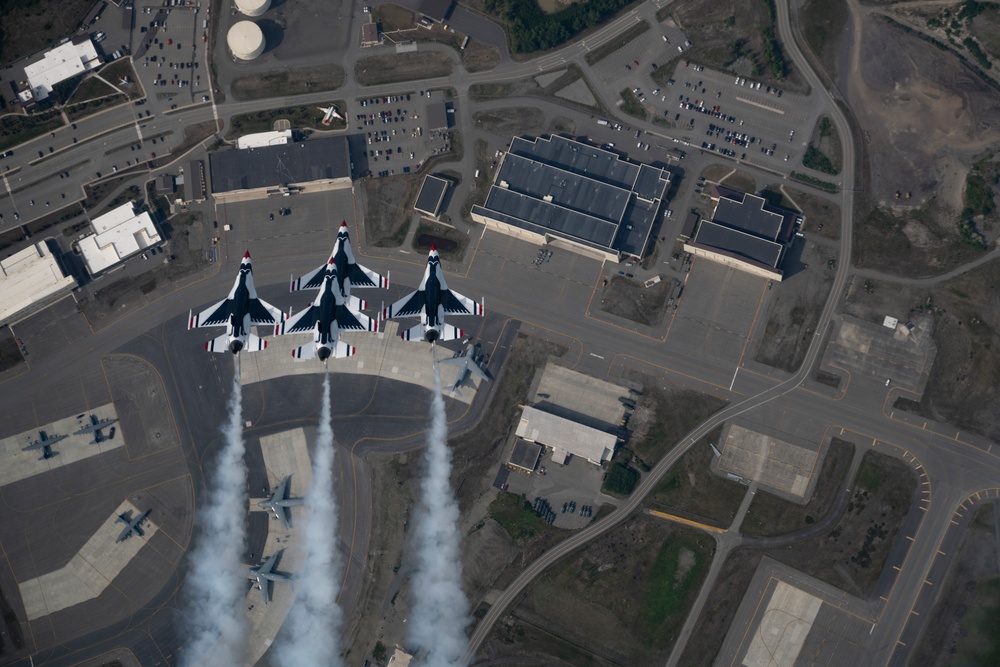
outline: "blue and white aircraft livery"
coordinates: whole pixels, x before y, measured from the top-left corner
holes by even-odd
[[[400,337],[405,340],[422,340],[433,343],[437,340],[447,341],[461,338],[465,335],[462,330],[454,326],[446,324],[444,320],[445,314],[458,315],[484,315],[483,303],[478,303],[448,288],[440,264],[440,260],[436,245],[432,245],[429,253],[427,267],[418,289],[414,292],[393,304],[383,311],[383,319],[398,317],[420,316],[421,323],[402,332]]]
[[[345,299],[349,297],[352,287],[365,288],[387,288],[389,284],[388,278],[356,263],[350,244],[348,228],[346,221],[342,221],[334,248],[327,264],[321,266],[297,279],[292,278],[290,287],[290,291],[295,291],[309,289],[318,289],[322,286],[328,267],[331,263],[335,266],[337,284],[341,294]]]
[[[317,358],[325,363],[330,356],[336,358],[345,358],[355,354],[355,348],[339,340],[339,331],[378,331],[378,322],[359,311],[367,307],[367,303],[353,296],[344,297],[338,285],[338,274],[334,257],[330,257],[318,295],[309,307],[283,321],[276,330],[277,335],[313,332],[313,344],[296,348],[291,354],[297,360]]]
[[[259,351],[266,348],[266,341],[250,333],[250,326],[255,325],[265,325],[278,326],[282,319],[281,311],[258,297],[253,282],[250,253],[247,251],[244,255],[234,287],[227,298],[196,315],[189,314],[188,329],[217,326],[227,326],[226,333],[205,343],[205,350],[212,352],[230,351],[235,355],[242,351]]]

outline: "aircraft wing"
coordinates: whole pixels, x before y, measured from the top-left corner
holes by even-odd
[[[290,286],[290,291],[295,291],[309,289],[319,289],[322,285],[325,276],[326,264],[325,264],[305,274],[298,279],[292,278]]]
[[[132,526],[127,521],[127,524],[120,534],[116,541],[116,543],[124,541],[129,535],[133,530]]]
[[[189,315],[188,329],[223,325],[227,323],[230,314],[229,299],[227,298],[202,311],[197,315]]]
[[[273,500],[284,500],[286,496],[290,480],[290,475],[284,477],[279,484],[278,488],[277,488],[272,496]]]
[[[315,306],[311,305],[281,323],[281,334],[287,334],[311,332],[314,328],[319,317],[320,309]]]
[[[255,325],[263,325],[267,324],[274,325],[280,323],[283,318],[281,311],[270,304],[261,299],[257,298],[250,301],[249,308],[251,323]]]
[[[387,288],[389,283],[387,276],[385,277],[359,264],[349,265],[348,273],[348,277],[353,287],[370,287]]]
[[[22,451],[30,451],[40,449],[44,449],[45,447],[49,447],[65,439],[68,436],[59,435],[55,436],[51,436],[44,440],[38,440],[33,442],[22,449]]]
[[[483,315],[484,312],[482,304],[474,301],[460,294],[453,290],[449,290],[447,294],[442,295],[442,303],[445,313],[452,314],[464,314]]]
[[[263,603],[266,604],[270,601],[270,581],[266,579],[258,579],[258,583],[260,588]]]
[[[378,331],[378,323],[370,317],[360,312],[352,310],[346,307],[342,307],[338,309],[336,317],[338,327],[340,330],[357,331]]]
[[[408,317],[420,314],[425,305],[426,301],[425,292],[418,290],[403,298],[393,304],[386,310],[386,318],[399,317]]]

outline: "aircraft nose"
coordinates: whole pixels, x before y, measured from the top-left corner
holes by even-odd
[[[242,341],[238,340],[234,340],[230,345],[230,351],[234,354],[238,354],[242,350],[243,346]]]
[[[320,347],[317,352],[317,356],[320,360],[325,362],[331,355],[330,349],[325,347]]]

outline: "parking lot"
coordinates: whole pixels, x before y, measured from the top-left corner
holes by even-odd
[[[376,177],[385,177],[410,173],[419,169],[428,158],[450,150],[450,138],[448,132],[431,132],[426,128],[427,107],[441,99],[432,97],[430,91],[403,91],[381,97],[368,97],[355,99],[348,119],[356,133],[348,137],[355,175],[360,176],[367,173]]]
[[[715,71],[693,62],[682,60],[678,64],[671,83],[647,97],[655,112],[673,121],[691,146],[720,153],[757,166],[788,171],[799,166],[807,144],[819,115],[819,109],[807,98],[770,87],[752,80]]]
[[[195,102],[205,102],[208,95],[208,76],[204,69],[206,41],[209,29],[208,14],[196,6],[171,6],[137,5],[135,12],[135,25],[132,33],[135,68],[151,100],[160,101],[160,109],[171,109]]]
[[[585,527],[602,504],[618,504],[615,499],[600,492],[604,471],[598,466],[577,457],[571,457],[567,465],[553,464],[549,451],[542,454],[539,471],[531,475],[512,473],[507,477],[508,491],[525,497],[542,517],[557,527],[572,529],[579,529]],[[536,508],[536,498],[543,500]],[[586,512],[585,507],[592,509]]]

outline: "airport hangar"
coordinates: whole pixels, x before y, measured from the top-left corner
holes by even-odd
[[[502,158],[485,203],[472,208],[472,219],[503,233],[565,248],[599,259],[617,263],[624,258],[640,259],[650,252],[663,202],[671,183],[671,172],[659,167],[632,162],[615,153],[582,142],[556,135],[549,137],[527,138],[515,137]]]
[[[788,246],[794,237],[797,225],[802,221],[799,213],[770,204],[763,197],[717,185],[710,194],[716,206],[711,219],[702,220],[693,238],[685,242],[684,247],[687,252],[756,275],[780,282],[783,276],[780,265]]]
[[[347,139],[341,136],[265,146],[208,153],[212,195],[219,202],[236,202],[290,194],[317,192],[351,187],[351,164]]]

